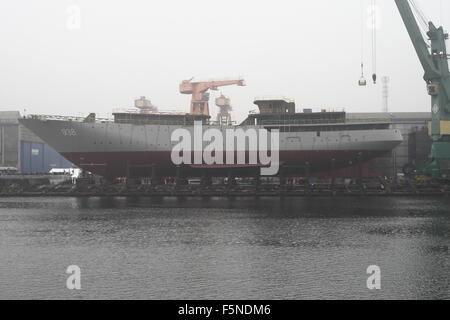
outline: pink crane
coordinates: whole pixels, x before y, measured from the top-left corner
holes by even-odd
[[[180,85],[180,93],[185,94],[191,94],[192,96],[190,111],[191,114],[198,115],[210,115],[209,108],[209,95],[208,90],[218,90],[219,87],[232,85],[245,86],[245,82],[243,79],[225,80],[199,81],[192,81],[193,79],[188,80],[184,80]]]

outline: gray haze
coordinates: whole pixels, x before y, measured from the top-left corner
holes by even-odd
[[[35,1],[16,0],[0,2],[0,110],[25,110],[29,113],[79,115],[91,112],[104,116],[115,108],[130,107],[137,96],[146,95],[163,110],[188,110],[190,96],[178,94],[179,81],[194,77],[200,78],[215,78],[241,76],[247,80],[247,87],[226,87],[221,91],[231,97],[235,109],[234,117],[240,120],[255,107],[252,103],[254,96],[280,94],[296,99],[298,109],[312,107],[360,112],[381,111],[381,85],[360,88],[356,85],[360,75],[361,35],[361,1],[368,7],[370,0],[280,0],[276,1],[212,0],[139,0],[123,1],[53,0]],[[422,78],[423,73],[393,0],[378,0],[381,11],[381,26],[378,32],[378,76],[391,76],[391,94],[390,103],[392,111],[428,111],[430,106]],[[441,3],[445,10],[450,8],[448,0],[417,0],[428,17],[446,27],[450,26],[450,16],[440,11]],[[366,78],[371,78],[370,30],[364,30]],[[79,29],[67,25],[72,14],[66,10],[75,4],[81,11],[81,23]]]

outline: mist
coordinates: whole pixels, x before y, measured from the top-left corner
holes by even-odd
[[[234,109],[233,119],[242,121],[250,111],[257,108],[253,103],[254,96],[281,95],[296,99],[297,110],[304,108],[339,110],[350,112],[377,112],[382,110],[381,82],[374,86],[369,80],[373,71],[371,57],[371,30],[366,27],[370,0],[330,0],[228,1],[206,0],[182,1],[175,0],[155,1],[56,0],[36,1],[3,1],[0,5],[0,110],[17,110],[28,114],[86,115],[94,111],[99,116],[106,116],[118,108],[131,108],[136,97],[147,96],[160,110],[189,111],[190,96],[180,94],[178,88],[180,81],[192,78],[244,77],[247,87],[225,87],[211,94],[213,98],[222,92],[231,98]],[[430,104],[423,79],[423,72],[394,2],[390,0],[377,0],[380,11],[377,39],[377,75],[390,77],[390,112],[430,111]],[[417,1],[428,17],[446,28],[450,25],[450,16],[445,13],[450,6],[447,0]],[[362,44],[368,87],[358,87]],[[217,110],[211,99],[211,111],[214,116]],[[73,23],[72,18],[78,9],[79,19]],[[363,28],[363,45],[361,41],[362,24]]]

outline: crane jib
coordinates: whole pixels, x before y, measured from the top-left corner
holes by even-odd
[[[450,161],[450,82],[447,49],[445,41],[448,39],[448,34],[445,33],[443,27],[437,28],[432,22],[427,20],[416,4],[411,0],[394,0],[397,6],[418,57],[424,70],[424,80],[426,81],[428,92],[431,96],[431,104],[432,120],[429,126],[429,132],[433,142],[429,159],[423,170],[426,173],[437,179],[443,175],[445,162]],[[428,46],[411,7],[413,6],[426,29],[426,33],[432,45]]]

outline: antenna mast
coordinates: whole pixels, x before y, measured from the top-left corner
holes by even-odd
[[[383,107],[382,111],[385,113],[388,113],[389,111],[389,85],[390,79],[388,76],[384,76],[383,78],[382,76],[382,91]]]

